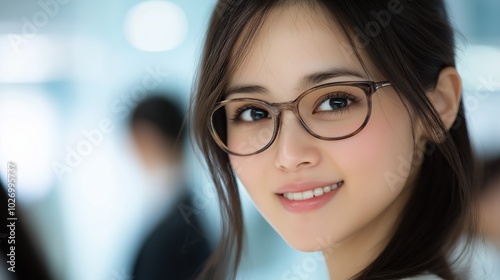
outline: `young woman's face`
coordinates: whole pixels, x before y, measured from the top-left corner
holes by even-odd
[[[354,136],[343,140],[327,141],[315,138],[306,131],[291,111],[284,111],[282,115],[282,125],[276,140],[267,150],[252,156],[230,156],[230,163],[259,210],[267,220],[292,247],[302,251],[316,251],[363,238],[375,238],[381,241],[388,236],[408,198],[410,188],[406,186],[413,172],[412,162],[414,146],[410,116],[392,87],[386,87],[376,91],[373,96],[371,117],[366,127]],[[350,81],[381,81],[385,80],[360,49],[371,75],[365,72],[343,36],[324,16],[303,7],[292,6],[273,11],[252,44],[248,54],[231,77],[229,87],[258,86],[265,90],[232,94],[226,99],[243,98],[256,98],[272,102],[292,101],[303,92],[315,86],[331,82]],[[318,78],[307,82],[305,77],[314,75]],[[333,70],[340,72],[339,76],[327,75]],[[351,75],[347,72],[359,72],[362,76]]]

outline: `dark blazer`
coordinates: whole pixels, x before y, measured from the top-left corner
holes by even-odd
[[[201,212],[193,206],[190,192],[186,190],[172,206],[170,212],[166,214],[159,224],[147,238],[143,244],[136,260],[134,270],[132,274],[134,280],[143,280],[170,279],[174,280],[195,279],[202,269],[205,262],[211,253],[208,239],[200,226],[198,214]]]

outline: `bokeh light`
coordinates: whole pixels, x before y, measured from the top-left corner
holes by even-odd
[[[179,46],[184,40],[186,36],[188,28],[188,24],[186,16],[183,10],[177,5],[171,2],[165,1],[148,1],[138,4],[131,8],[125,19],[125,34],[131,45],[140,50],[150,52],[158,52],[172,50]]]

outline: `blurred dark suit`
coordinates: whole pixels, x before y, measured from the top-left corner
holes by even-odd
[[[185,188],[177,201],[173,203],[170,212],[166,214],[144,243],[136,261],[133,274],[134,279],[143,280],[170,279],[174,280],[195,279],[202,269],[205,262],[209,257],[211,250],[207,239],[203,232],[196,214],[189,213],[190,209],[195,209],[192,204],[190,192]]]
[[[155,95],[153,92],[151,96],[139,103],[132,113],[130,121],[130,129],[133,142],[144,167],[152,181],[145,185],[145,189],[164,189],[169,191],[163,195],[169,199],[165,212],[151,233],[145,240],[137,256],[132,274],[134,280],[145,280],[168,279],[176,280],[195,279],[203,267],[211,252],[208,240],[204,235],[199,220],[200,211],[193,207],[191,193],[185,184],[183,163],[185,158],[183,144],[186,135],[182,129],[184,120],[184,112],[175,101],[161,94]]]

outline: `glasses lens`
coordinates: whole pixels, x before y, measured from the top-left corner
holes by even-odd
[[[274,118],[269,107],[264,103],[256,101],[242,101],[234,100],[217,109],[212,116],[212,122],[216,136],[226,149],[236,154],[245,155],[251,154],[265,147],[271,141],[274,130]]]
[[[314,90],[302,98],[299,104],[299,113],[307,127],[313,132],[321,137],[330,138],[339,138],[350,135],[358,130],[363,124],[368,114],[369,107],[367,97],[365,93],[362,89],[355,86],[345,85],[335,85]]]

